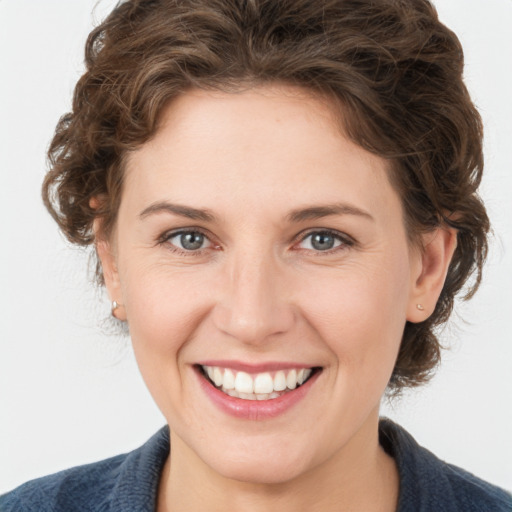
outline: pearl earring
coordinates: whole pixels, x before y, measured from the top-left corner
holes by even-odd
[[[111,304],[111,312],[114,317],[115,317],[115,312],[118,308],[122,306],[123,305],[114,300]]]
[[[423,305],[418,303],[419,304],[416,304],[417,309],[421,311],[425,311],[423,310],[425,309]]]

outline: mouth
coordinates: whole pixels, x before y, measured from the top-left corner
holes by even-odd
[[[249,401],[268,401],[280,398],[303,386],[322,370],[321,367],[298,367],[255,373],[251,373],[221,366],[205,365],[196,365],[199,372],[211,385],[224,394],[231,397]]]

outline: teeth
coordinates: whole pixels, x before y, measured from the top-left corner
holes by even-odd
[[[274,390],[273,379],[269,373],[263,373],[257,375],[254,380],[254,392],[260,394],[266,394],[270,393]]]
[[[287,387],[292,390],[296,388],[297,384],[297,374],[296,370],[291,370],[288,374],[286,381],[287,383]]]
[[[252,377],[248,373],[242,372],[238,372],[235,379],[235,390],[241,393],[253,393],[254,389],[254,385]]]
[[[215,367],[214,369],[213,376],[213,380],[216,386],[221,386],[223,383],[223,376],[221,371],[219,368]]]
[[[236,389],[235,388],[235,377],[232,371],[228,369],[227,368],[224,372],[223,380],[222,385],[225,389],[230,390]]]
[[[274,379],[274,391],[282,391],[286,389],[286,382],[287,382],[285,373],[282,371],[278,371],[275,376]]]
[[[308,379],[311,374],[312,370],[303,368],[284,371],[280,370],[275,373],[274,377],[268,372],[261,373],[253,375],[241,371],[237,372],[227,368],[207,366],[203,366],[203,369],[215,386],[227,394],[236,397],[249,400],[265,400],[277,398],[290,390],[292,390],[301,385]]]
[[[259,394],[255,393],[240,393],[235,390],[226,390],[222,387],[221,390],[230,396],[247,400],[267,400],[277,398],[283,395],[285,393],[278,393],[276,392]]]

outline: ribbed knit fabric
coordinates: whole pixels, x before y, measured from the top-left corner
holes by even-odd
[[[163,427],[141,447],[127,454],[117,456],[99,462],[76,467],[28,482],[0,497],[0,512],[154,512],[159,478],[169,451],[169,431],[167,427]]]
[[[444,462],[439,459],[427,449],[423,448],[402,428],[387,419],[383,419],[380,423],[379,433],[380,437],[380,443],[389,454],[395,458],[399,470],[400,484],[399,504],[397,512],[512,512],[512,495],[505,491],[482,480],[462,469]]]
[[[45,477],[31,481],[0,497],[0,512],[154,512],[156,501],[159,477],[169,451],[169,429],[165,426],[140,448],[132,452],[95,463],[70,469]],[[461,469],[441,461],[430,452],[419,446],[407,432],[389,420],[383,419],[380,423],[380,441],[385,450],[396,459],[400,477],[400,492],[398,512],[512,512],[512,494],[481,480]]]

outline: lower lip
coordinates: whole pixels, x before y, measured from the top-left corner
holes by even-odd
[[[316,381],[322,371],[316,372],[306,383],[293,390],[289,391],[278,398],[266,400],[246,400],[230,396],[224,393],[210,383],[202,373],[199,368],[195,368],[201,387],[214,404],[224,412],[232,416],[243,419],[252,420],[264,420],[274,418],[282,414],[303,399]]]

